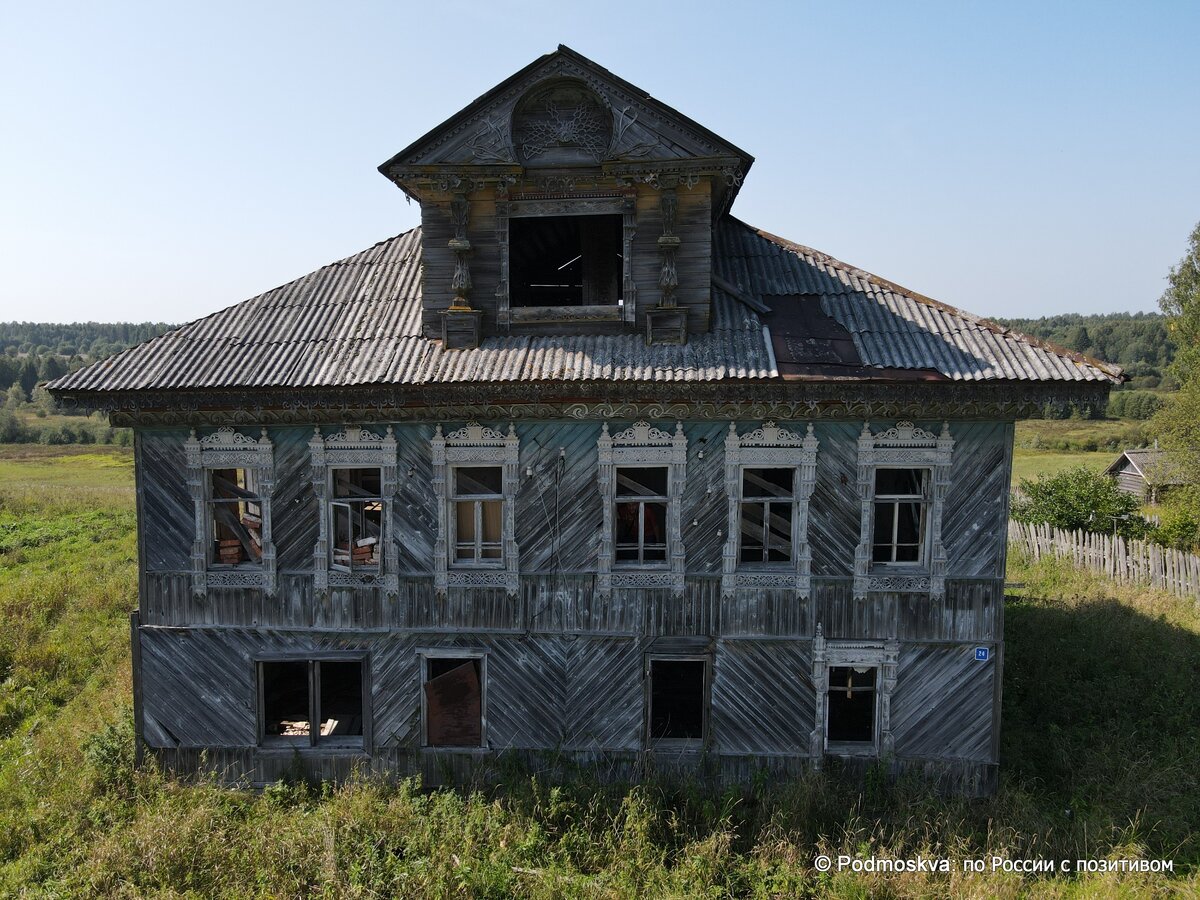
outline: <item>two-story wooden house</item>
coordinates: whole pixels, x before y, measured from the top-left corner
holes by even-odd
[[[358,764],[380,772],[459,771],[500,752],[555,753],[634,774],[646,766],[690,766],[738,779],[761,767],[792,772],[834,758],[879,758],[893,770],[921,769],[977,792],[994,783],[1000,722],[1006,517],[1014,418],[1052,403],[1103,403],[1120,370],[1012,332],[739,221],[728,211],[753,161],[747,153],[575,52],[561,47],[521,70],[380,167],[421,208],[422,226],[52,383],[59,400],[104,408],[136,434],[140,593],[133,626],[137,731],[146,748],[182,770],[208,764],[232,780],[268,781],[295,765],[336,777]]]

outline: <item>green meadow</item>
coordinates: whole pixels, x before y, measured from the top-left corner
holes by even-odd
[[[944,797],[917,779],[893,783],[874,770],[863,780],[828,771],[787,782],[761,778],[743,787],[725,789],[697,782],[599,783],[582,771],[556,783],[501,760],[492,773],[498,784],[427,790],[415,781],[356,780],[340,786],[282,783],[256,793],[176,780],[150,767],[132,770],[128,616],[137,599],[131,458],[127,449],[0,447],[0,896],[43,897],[1055,897],[1194,897],[1200,894],[1200,617],[1195,606],[1164,595],[1122,588],[1052,562],[1011,561],[1010,580],[1024,584],[1007,602],[1001,785],[996,796],[978,800]],[[1173,874],[991,871],[992,860],[1171,860]],[[813,861],[819,855],[898,859],[949,859],[951,872],[818,872]],[[983,873],[962,871],[967,859],[985,860]]]

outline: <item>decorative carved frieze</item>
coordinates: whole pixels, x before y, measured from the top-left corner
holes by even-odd
[[[481,130],[473,137],[469,144],[472,157],[480,162],[517,163],[508,129],[507,122],[501,118],[486,117],[483,121]]]

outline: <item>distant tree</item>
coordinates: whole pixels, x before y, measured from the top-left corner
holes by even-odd
[[[34,388],[31,394],[31,401],[37,409],[39,416],[53,413],[57,411],[57,405],[54,398],[45,387],[39,385]]]
[[[31,357],[27,357],[23,365],[19,377],[20,384],[26,395],[30,395],[33,389],[38,384],[38,366],[36,361]]]
[[[1033,523],[1048,523],[1056,528],[1118,534],[1128,538],[1140,538],[1147,533],[1147,523],[1139,513],[1140,503],[1138,498],[1119,489],[1113,479],[1080,466],[1051,476],[1041,475],[1035,482],[1024,478],[1020,484],[1020,495],[1013,500],[1012,517],[1019,521]]]
[[[19,381],[12,383],[5,396],[5,408],[10,409],[15,409],[20,407],[28,401],[28,396]]]
[[[1171,318],[1171,329],[1179,349],[1174,364],[1175,372],[1183,382],[1200,374],[1200,224],[1196,224],[1190,236],[1187,251],[1177,266],[1171,268],[1167,278],[1168,286],[1159,301],[1161,309]]]
[[[56,355],[50,355],[43,358],[39,373],[39,381],[49,381],[60,377],[66,373],[66,367],[63,362],[61,357]]]

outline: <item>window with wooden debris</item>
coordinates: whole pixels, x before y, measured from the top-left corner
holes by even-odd
[[[259,673],[260,743],[266,746],[274,745],[354,749],[363,748],[369,718],[365,701],[368,694],[365,688],[365,660],[359,658],[340,658],[263,660],[258,663]]]
[[[665,466],[619,466],[615,468],[616,485],[614,513],[615,531],[615,565],[634,564],[665,565],[668,557],[668,542],[669,468]]]
[[[384,518],[381,468],[337,468],[332,470],[332,498],[330,504],[331,568],[341,571],[379,571],[383,546]]]
[[[930,469],[909,468],[881,468],[875,470],[873,513],[872,563],[924,566],[926,558],[926,514],[929,498]]]
[[[261,498],[255,471],[247,468],[209,469],[209,521],[210,527],[209,564],[216,566],[261,565],[263,555],[262,536],[263,519]]]
[[[834,666],[829,668],[829,682],[826,701],[827,742],[832,746],[847,744],[869,745],[874,746],[877,733],[877,690],[878,668],[873,666]]]
[[[742,474],[739,532],[739,562],[744,564],[765,563],[789,563],[792,558],[795,468],[744,468]]]
[[[424,744],[431,747],[478,748],[484,745],[485,718],[484,714],[486,658],[482,654],[470,655],[442,655],[439,651],[422,656],[423,674]]]

